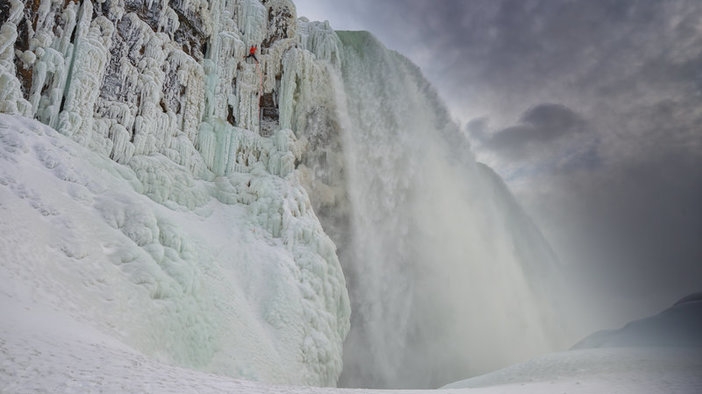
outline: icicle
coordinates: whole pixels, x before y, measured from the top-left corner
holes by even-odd
[[[109,134],[110,138],[113,142],[112,153],[111,151],[110,157],[114,160],[120,163],[128,163],[134,154],[135,149],[130,140],[130,134],[122,124],[114,124],[110,127]]]
[[[267,12],[266,7],[262,5],[260,1],[256,0],[240,0],[238,14],[238,23],[240,32],[244,36],[247,46],[260,44],[266,38],[267,16]]]
[[[92,19],[93,10],[91,1],[85,0],[81,8],[80,17],[77,28],[74,55],[69,76],[70,80],[66,87],[64,113],[62,113],[59,127],[61,132],[84,142],[88,139],[86,134],[91,132],[95,105],[99,93],[109,54],[109,48],[113,31],[113,26],[111,22],[102,16]]]
[[[340,57],[340,52],[341,43],[336,33],[330,26],[328,21],[322,22],[310,22],[305,19],[299,22],[300,37],[304,48],[310,51],[316,55],[318,59],[327,61],[339,68],[341,62]]]

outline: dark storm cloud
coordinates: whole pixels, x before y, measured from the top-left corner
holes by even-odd
[[[557,139],[562,136],[583,131],[586,123],[579,115],[567,107],[559,104],[540,104],[524,113],[521,118],[520,124],[500,130],[487,140],[484,145],[487,148],[499,151],[515,152],[524,148],[529,144],[543,144]]]

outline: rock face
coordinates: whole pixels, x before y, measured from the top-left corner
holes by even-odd
[[[221,216],[245,209],[245,218],[230,226],[249,227],[283,254],[257,252],[246,245],[235,255],[222,257],[204,251],[222,248],[214,241],[200,253],[181,255],[150,253],[168,247],[155,235],[144,242],[139,232],[166,234],[153,226],[125,233],[144,260],[115,256],[118,265],[131,260],[145,276],[133,280],[152,295],[138,315],[146,319],[152,302],[168,306],[163,315],[172,338],[181,338],[177,344],[133,339],[158,337],[158,325],[134,318],[127,329],[115,316],[116,330],[134,331],[129,344],[180,365],[270,382],[316,385],[335,385],[342,368],[341,347],[349,327],[349,302],[335,247],[319,223],[302,182],[312,183],[313,175],[303,164],[322,160],[308,148],[315,137],[306,137],[307,123],[328,121],[330,93],[328,64],[338,62],[338,53],[315,53],[304,48],[314,34],[305,26],[299,28],[294,4],[288,0],[81,0],[3,0],[0,5],[0,112],[37,119],[67,137],[129,173],[134,190],[175,211],[198,212],[216,202]],[[211,321],[204,310],[198,312],[192,299],[209,299],[222,292],[186,287],[174,292],[158,287],[172,282],[173,272],[168,267],[181,262],[186,272],[198,272],[209,260],[225,271],[233,269],[238,282],[268,287],[273,295],[250,301],[255,316],[248,319],[243,302],[218,298],[212,302],[224,316],[218,325],[207,324],[209,334],[192,333],[201,321]],[[117,228],[143,228],[139,216],[159,221],[151,204],[138,215],[130,213],[130,205],[113,195],[88,211],[120,210]],[[2,132],[8,135],[16,122],[4,120]],[[29,138],[28,128],[6,138]],[[246,56],[255,44],[257,61]],[[79,243],[98,242],[87,234]],[[184,236],[185,230],[176,226],[175,235]],[[231,284],[232,295],[242,290]],[[72,161],[82,154],[74,149]],[[41,132],[60,142],[60,137]]]
[[[605,348],[618,347],[651,347],[702,348],[702,292],[686,296],[669,308],[656,315],[630,322],[620,329],[599,331],[587,337],[576,344],[573,349]]]

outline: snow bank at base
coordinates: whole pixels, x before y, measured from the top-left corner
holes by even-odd
[[[124,167],[81,146],[45,125],[25,118],[0,114],[0,289],[3,299],[2,338],[12,337],[11,321],[27,305],[38,304],[77,321],[72,325],[46,317],[36,323],[53,329],[46,333],[82,338],[82,333],[65,327],[91,327],[164,363],[255,380],[291,384],[334,385],[341,370],[342,342],[349,328],[349,302],[333,243],[324,233],[294,172],[277,177],[260,163],[248,170],[207,181],[195,178],[181,166],[158,164],[167,160],[160,155],[143,156]],[[269,156],[291,154],[283,131],[268,139],[257,138],[258,149]],[[35,344],[27,338],[25,346],[61,346],[39,335]],[[4,371],[20,368],[11,360],[24,352],[8,356]],[[57,369],[67,360],[55,360]],[[13,377],[5,371],[2,380]]]
[[[222,393],[337,394],[350,393],[367,394],[400,393],[400,391],[360,390],[274,386],[231,378],[173,366],[148,357],[83,321],[76,319],[36,294],[37,290],[15,280],[9,295],[7,273],[2,271],[0,278],[4,290],[0,292],[0,313],[3,317],[0,327],[0,392],[63,393]],[[584,350],[553,354],[490,374],[448,386],[440,390],[411,391],[415,394],[442,393],[503,394],[520,393],[629,393],[634,394],[657,393],[698,393],[702,391],[700,353],[688,350],[619,348]]]
[[[553,382],[574,381],[581,386],[583,378],[588,381],[594,376],[601,382],[607,382],[606,386],[627,392],[654,393],[702,393],[702,292],[684,298],[671,307],[656,315],[629,323],[621,329],[596,332],[578,343],[570,351],[546,355],[491,373],[451,384],[447,388],[469,388],[503,385],[524,384],[530,382],[549,381]]]

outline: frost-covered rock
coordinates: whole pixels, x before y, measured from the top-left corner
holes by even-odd
[[[87,145],[122,159],[134,154],[148,154],[175,149],[173,140],[183,133],[196,147],[201,124],[222,120],[230,125],[268,135],[279,128],[279,101],[285,54],[299,46],[295,7],[289,0],[193,1],[156,2],[145,0],[68,1],[44,0],[34,2],[13,0],[4,3],[0,47],[0,75],[3,86],[0,104],[4,112],[34,117]],[[246,56],[251,45],[258,46],[258,63]],[[128,141],[124,141],[123,132],[110,132],[117,123],[129,135]],[[300,64],[288,64],[288,70],[293,76],[303,71],[289,68]]]

